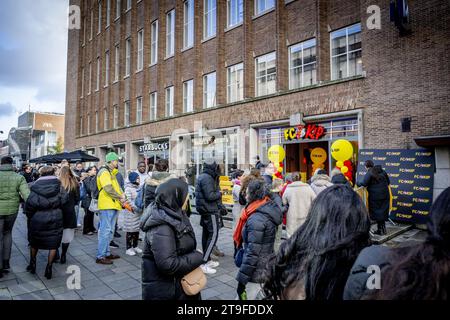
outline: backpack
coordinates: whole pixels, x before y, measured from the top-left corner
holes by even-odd
[[[144,208],[144,203],[145,189],[145,185],[143,185],[137,192],[137,194],[134,205],[141,210],[145,209]]]

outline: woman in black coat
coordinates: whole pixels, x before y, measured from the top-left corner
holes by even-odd
[[[374,164],[371,160],[367,160],[364,165],[368,171],[362,181],[358,181],[356,185],[366,187],[368,192],[368,205],[370,218],[378,223],[378,229],[374,234],[381,235],[386,235],[386,229],[385,222],[388,218],[390,205],[390,196],[389,189],[390,181],[387,174],[380,165],[374,166]]]
[[[45,250],[49,250],[48,259],[48,263],[45,272],[45,277],[49,280],[52,276],[52,265],[56,255],[56,251],[61,243],[63,232],[63,215],[62,206],[65,201],[63,192],[61,194],[61,184],[55,175],[54,167],[46,166],[40,169],[40,173],[41,177],[32,185],[30,195],[25,203],[24,212],[27,216],[29,220],[30,263],[27,270],[34,274],[36,270],[36,257],[39,249]]]
[[[83,183],[86,191],[86,195],[82,202],[82,206],[85,212],[83,224],[83,235],[91,235],[96,232],[94,225],[94,214],[89,208],[92,198],[93,191],[97,188],[96,181],[97,167],[93,166],[89,168],[87,172],[89,176],[83,180]]]
[[[201,299],[200,294],[193,296],[185,295],[181,285],[181,279],[186,275],[194,270],[202,264],[202,254],[196,250],[197,244],[193,228],[185,212],[188,198],[188,184],[178,179],[172,179],[160,185],[156,191],[156,199],[154,204],[147,208],[141,222],[141,228],[145,233],[142,267],[142,290],[143,300],[176,300]]]

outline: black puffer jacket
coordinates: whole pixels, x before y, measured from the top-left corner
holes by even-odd
[[[249,282],[260,283],[263,281],[262,275],[270,257],[274,252],[274,245],[277,229],[282,221],[282,214],[280,206],[274,201],[269,201],[254,212],[248,219],[242,231],[244,252],[241,266],[236,278],[240,283],[245,284]]]
[[[202,174],[198,177],[196,185],[195,193],[196,201],[196,209],[199,214],[218,213],[221,207],[221,197],[222,197],[219,186],[219,180],[218,180],[220,172],[219,167],[216,163],[211,164],[204,164],[204,168]]]
[[[76,213],[75,206],[79,204],[80,200],[80,195],[79,188],[78,188],[74,191],[67,192],[66,190],[63,190],[64,195],[67,201],[64,204],[62,208],[63,210],[63,225],[64,229],[73,229],[77,228],[77,217]]]
[[[141,229],[146,233],[144,245],[142,267],[142,294],[144,300],[175,300],[200,299],[200,295],[190,296],[185,295],[181,286],[181,278],[201,265],[203,257],[201,253],[196,250],[197,244],[193,228],[186,214],[180,210],[184,200],[177,201],[177,205],[166,205],[170,201],[159,201],[157,196],[161,193],[175,192],[173,185],[186,185],[186,191],[177,190],[176,193],[181,200],[187,198],[187,184],[177,179],[172,179],[159,187],[155,203],[149,206],[141,220]]]
[[[25,204],[24,212],[27,216],[29,220],[29,237],[30,245],[34,248],[46,250],[57,249],[61,244],[63,229],[63,215],[62,208],[63,204],[66,200],[61,192],[61,182],[55,177],[38,179],[32,186],[30,195]]]
[[[156,195],[156,190],[159,185],[169,180],[170,179],[175,178],[177,177],[173,175],[168,172],[161,172],[156,171],[152,172],[151,177],[147,178],[145,182],[144,199],[144,207],[146,208],[155,201]]]
[[[391,183],[387,174],[380,165],[377,165],[372,168],[371,167],[362,180],[357,182],[357,185],[367,187],[368,195],[369,212],[371,220],[380,221],[385,221],[388,219],[390,203],[390,197],[388,185]]]

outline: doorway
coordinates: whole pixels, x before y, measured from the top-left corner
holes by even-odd
[[[318,142],[305,142],[285,145],[286,155],[286,173],[300,172],[302,180],[305,182],[313,176],[315,170],[319,168],[323,169],[329,174],[329,141],[320,141]]]

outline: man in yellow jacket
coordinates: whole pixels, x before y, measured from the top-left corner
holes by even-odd
[[[113,264],[112,260],[120,258],[119,256],[111,254],[109,245],[113,238],[118,213],[122,208],[126,201],[125,195],[116,178],[118,171],[118,165],[119,157],[116,153],[112,152],[106,155],[106,165],[100,169],[97,175],[97,187],[99,191],[98,202],[99,215],[98,248],[96,259],[96,263],[101,264]]]

